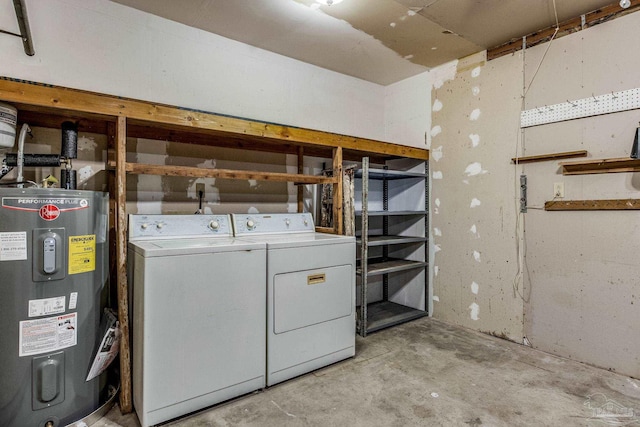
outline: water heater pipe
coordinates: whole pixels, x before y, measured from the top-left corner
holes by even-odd
[[[31,129],[25,122],[21,128],[18,142],[17,165],[17,176],[18,188],[24,188],[22,183],[24,179],[23,175],[24,155],[24,141],[27,133],[31,133]]]

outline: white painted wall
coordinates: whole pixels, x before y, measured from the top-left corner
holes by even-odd
[[[385,130],[386,140],[400,144],[420,148],[427,148],[427,137],[431,120],[431,105],[429,101],[431,97],[431,77],[429,72],[425,72],[385,87]]]
[[[24,54],[20,39],[5,35],[0,36],[0,75],[203,110],[218,113],[381,140],[385,140],[385,87],[330,71],[129,8],[106,0],[46,0],[27,3],[36,56],[30,58]],[[3,0],[0,4],[0,28],[13,30],[16,25],[11,1]]]

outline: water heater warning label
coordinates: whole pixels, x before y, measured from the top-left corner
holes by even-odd
[[[70,314],[20,322],[19,347],[19,357],[34,355],[71,347],[77,345],[77,313],[70,313]]]
[[[27,260],[27,232],[0,232],[0,261],[4,261]]]
[[[95,270],[96,246],[96,235],[82,235],[80,236],[69,236],[68,255],[68,274],[76,274],[93,271]]]

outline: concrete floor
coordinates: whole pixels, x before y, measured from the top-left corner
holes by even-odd
[[[577,426],[640,425],[640,381],[551,355],[500,339],[442,323],[428,317],[370,335],[365,339],[357,338],[357,357],[264,390],[166,424],[170,426],[463,426]],[[99,427],[140,426],[134,414],[122,416],[117,406],[93,426]]]

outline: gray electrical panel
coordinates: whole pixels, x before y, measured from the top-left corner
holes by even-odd
[[[98,408],[107,391],[105,374],[87,381],[94,348],[98,339],[100,320],[105,301],[108,277],[108,202],[106,194],[89,191],[31,188],[0,189],[0,324],[0,342],[2,346],[0,357],[0,427],[52,427],[65,426],[86,416]]]

